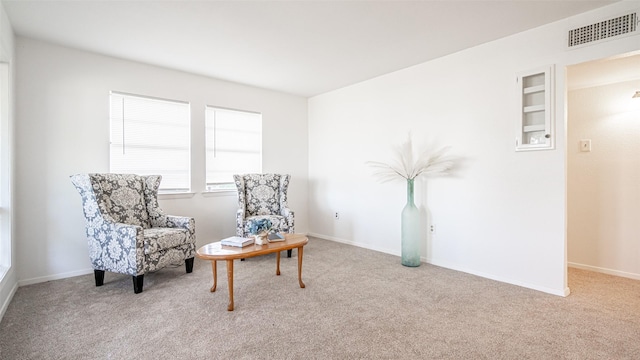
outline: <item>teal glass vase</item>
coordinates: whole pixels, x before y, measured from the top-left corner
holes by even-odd
[[[420,266],[421,261],[420,260],[420,213],[414,202],[414,179],[407,179],[407,203],[402,211],[401,220],[401,262],[403,266],[414,267]]]

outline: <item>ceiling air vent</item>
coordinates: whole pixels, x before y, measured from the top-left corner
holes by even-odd
[[[631,13],[626,15],[625,15],[600,22],[574,29],[569,31],[568,46],[570,47],[592,42],[636,31],[638,24],[637,13]]]

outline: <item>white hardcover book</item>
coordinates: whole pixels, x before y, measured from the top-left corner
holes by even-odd
[[[227,246],[243,247],[254,243],[254,239],[252,238],[244,238],[242,237],[234,236],[221,240],[221,244]]]

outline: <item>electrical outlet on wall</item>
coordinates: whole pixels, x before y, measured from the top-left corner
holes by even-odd
[[[335,212],[334,214],[334,218],[335,220],[339,220],[340,218],[339,212]]]
[[[583,152],[590,152],[591,150],[591,139],[581,139],[580,142],[580,151]]]

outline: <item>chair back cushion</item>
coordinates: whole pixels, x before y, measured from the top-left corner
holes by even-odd
[[[146,229],[151,227],[144,194],[145,180],[143,176],[132,174],[89,174],[92,186],[101,211],[106,211],[116,222],[140,226]]]
[[[245,174],[243,175],[238,175],[236,179],[236,184],[238,187],[239,196],[244,193],[246,212],[246,216],[267,215],[279,215],[283,199],[286,203],[286,191],[289,175],[271,174]]]

